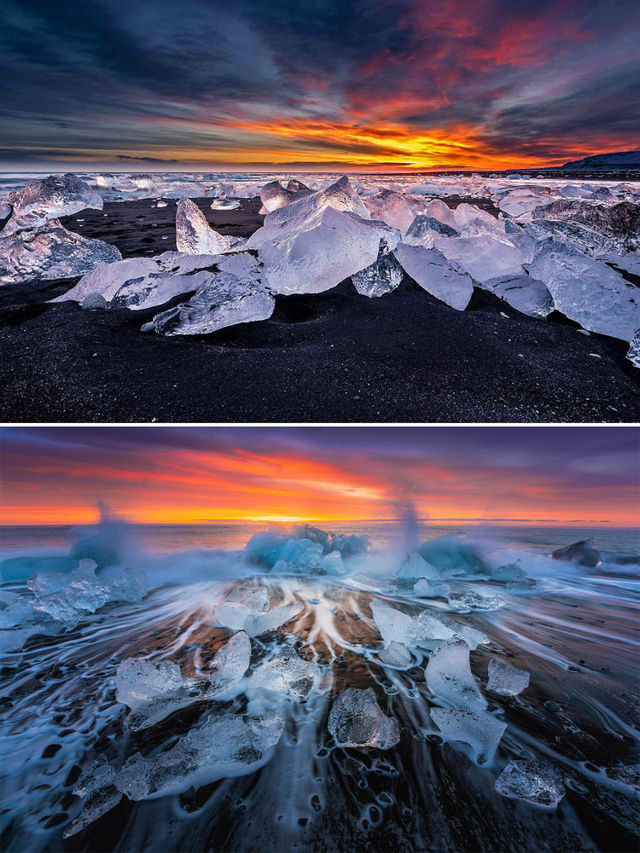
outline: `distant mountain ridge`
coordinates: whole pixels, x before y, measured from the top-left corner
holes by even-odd
[[[640,170],[640,149],[634,150],[608,153],[589,156],[579,160],[567,162],[562,166],[557,168],[564,170],[587,171],[603,170],[606,171],[636,171]]]

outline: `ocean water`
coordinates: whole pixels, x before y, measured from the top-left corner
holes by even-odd
[[[372,550],[346,559],[344,575],[315,575],[296,563],[274,570],[247,560],[242,548],[261,525],[107,525],[102,530],[117,541],[121,565],[144,568],[150,592],[138,602],[106,604],[71,624],[49,622],[3,658],[0,721],[3,850],[164,850],[303,851],[336,850],[556,851],[637,849],[639,772],[638,607],[640,596],[639,536],[636,530],[474,526],[463,539],[483,565],[477,574],[441,571],[453,594],[470,592],[502,602],[498,609],[458,613],[447,597],[423,597],[396,576],[404,557],[419,542],[462,531],[458,526],[408,522],[344,522],[338,532],[369,536]],[[288,651],[320,666],[321,678],[309,695],[255,694],[246,678],[223,700],[198,701],[139,732],[127,725],[127,707],[115,700],[115,675],[124,658],[177,662],[185,678],[206,679],[208,661],[230,635],[215,613],[226,596],[250,583],[267,589],[270,607],[295,605],[296,614],[279,628],[252,638],[249,674]],[[409,645],[410,663],[394,667],[379,657],[384,645],[370,607],[378,600],[414,618],[422,612],[483,633],[486,640],[470,651],[470,669],[491,717],[507,726],[494,756],[483,763],[465,741],[445,741],[432,716],[433,709],[453,707],[424,677],[433,648]],[[155,767],[185,737],[204,732],[214,716],[252,714],[258,701],[262,714],[277,716],[285,727],[277,745],[201,766],[195,783],[179,761],[172,769],[172,788],[139,799],[116,796],[110,807],[78,833],[68,835],[87,802],[73,792],[81,771],[98,758],[118,772],[136,754]],[[328,715],[337,697],[349,687],[373,690],[382,712],[398,721],[400,741],[390,749],[339,747],[328,731]],[[495,781],[510,760],[548,762],[566,790],[555,809],[499,795]],[[2,532],[2,558],[62,555],[90,530],[67,527],[4,528]],[[491,660],[506,661],[530,674],[530,685],[517,696],[505,696],[487,691],[487,671]],[[590,537],[603,556],[601,565],[590,567],[550,559],[551,549]],[[527,583],[505,584],[491,580],[491,568],[516,561],[527,576]],[[1,589],[31,599],[28,580],[5,583]]]

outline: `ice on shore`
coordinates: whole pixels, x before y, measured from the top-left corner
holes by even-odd
[[[627,359],[636,367],[640,368],[640,328],[634,334],[630,342],[629,349],[627,353]]]
[[[625,201],[612,205],[595,204],[591,201],[580,199],[554,200],[548,205],[539,206],[533,213],[533,219],[566,221],[567,220],[583,225],[591,230],[606,236],[616,239],[624,251],[636,251],[640,249],[640,205]]]
[[[507,725],[487,713],[475,711],[434,708],[430,710],[430,715],[440,731],[443,740],[450,742],[460,742],[468,744],[471,748],[474,759],[479,765],[491,763]]]
[[[455,593],[449,596],[448,602],[451,609],[461,613],[467,613],[473,611],[490,611],[500,609],[506,605],[505,599],[500,594],[486,595],[482,595],[474,591],[469,591],[462,593]]]
[[[469,646],[462,640],[445,642],[431,653],[425,672],[426,681],[430,691],[440,700],[454,707],[470,710],[483,709],[487,707],[487,702],[479,689],[470,669],[469,660]]]
[[[394,255],[389,249],[386,239],[382,238],[380,242],[377,260],[370,266],[352,275],[352,283],[359,294],[372,298],[381,296],[394,290],[401,282],[404,276],[404,272]]]
[[[245,548],[245,555],[250,562],[278,571],[287,571],[295,573],[342,574],[345,569],[344,560],[367,550],[370,545],[369,537],[354,535],[336,535],[307,525],[298,531],[297,537],[268,531],[255,534],[249,539]]]
[[[418,579],[423,578],[436,581],[440,578],[439,572],[418,553],[415,552],[408,555],[401,565],[397,573],[397,577],[403,579]]]
[[[401,738],[397,719],[386,716],[378,705],[373,688],[364,689],[348,688],[338,695],[334,702],[329,715],[328,728],[338,746],[347,747],[372,747],[384,750],[389,749],[396,745]]]
[[[492,659],[489,663],[488,670],[489,679],[486,688],[488,691],[508,696],[513,696],[518,695],[529,686],[530,676],[528,671],[517,669],[507,662],[496,659]]]
[[[561,774],[550,763],[543,761],[533,761],[515,760],[509,762],[495,782],[495,790],[504,797],[521,800],[541,806],[555,808],[562,799],[566,793]]]
[[[9,193],[4,201],[12,206],[12,214],[3,231],[4,236],[23,229],[35,229],[49,221],[78,212],[87,208],[103,209],[103,200],[100,194],[94,190],[83,180],[70,173],[63,175],[51,175],[42,180],[29,181],[23,189]]]
[[[497,280],[521,276],[526,258],[521,248],[508,241],[506,237],[499,238],[490,234],[483,234],[479,236],[462,238],[441,237],[435,241],[435,246],[447,259],[469,275],[474,281],[484,284]]]
[[[81,798],[82,802],[82,812],[64,832],[64,838],[71,837],[81,831],[115,807],[122,798],[122,792],[115,787],[116,772],[108,763],[102,756],[87,765],[79,777],[72,793]]]
[[[229,261],[221,261],[218,265],[218,270],[202,274],[202,279],[197,284],[196,293],[187,301],[156,315],[149,324],[143,325],[143,330],[165,335],[209,334],[232,325],[268,319],[274,311],[275,301],[265,285],[264,270],[259,260],[249,253],[229,256]]]
[[[397,245],[398,233],[383,223],[373,222],[354,213],[338,210],[330,206],[303,208],[298,216],[291,216],[283,222],[271,223],[271,217],[309,203],[314,199],[313,195],[268,215],[262,228],[257,230],[247,241],[247,248],[258,249],[263,260],[267,284],[272,292],[284,294],[322,292],[376,263],[379,255],[380,242],[383,238],[391,251]]]
[[[404,234],[410,226],[416,217],[416,206],[404,195],[385,188],[377,194],[364,198],[364,204],[373,220],[381,221]]]
[[[220,254],[239,249],[245,242],[244,238],[222,235],[210,227],[204,215],[195,203],[186,197],[182,197],[178,203],[176,213],[176,245],[179,252],[196,255],[207,254]]]
[[[303,609],[302,605],[297,603],[277,606],[269,610],[269,601],[267,589],[259,585],[248,582],[238,586],[218,605],[214,609],[215,624],[225,626],[233,630],[244,630],[251,638],[276,629],[287,623]]]
[[[602,563],[602,559],[601,555],[594,547],[594,539],[587,539],[556,549],[552,553],[552,558],[556,560],[568,561],[587,567],[594,568]]]
[[[210,672],[209,676],[213,689],[217,692],[227,690],[238,683],[244,676],[250,664],[251,652],[251,642],[245,631],[238,631],[217,651],[208,666]]]
[[[259,195],[262,202],[262,209],[260,212],[264,214],[271,212],[299,200],[304,197],[311,194],[312,190],[302,183],[298,181],[290,181],[286,188],[277,180],[265,184],[260,190]]]
[[[472,574],[476,574],[485,570],[484,564],[471,545],[466,542],[463,536],[456,534],[449,534],[426,542],[419,547],[418,552],[425,560],[442,572]]]
[[[455,622],[428,609],[413,617],[393,607],[381,600],[374,600],[371,605],[372,615],[382,638],[388,644],[396,642],[409,647],[422,647],[429,648],[443,640],[460,639],[465,641],[471,649],[475,649],[477,645],[487,643],[488,639],[483,633],[465,625]]]
[[[400,668],[408,668],[412,663],[412,658],[411,654],[404,644],[392,640],[389,645],[378,653],[378,657],[383,663]]]
[[[282,228],[291,227],[291,223],[301,223],[308,219],[311,215],[320,213],[329,206],[335,211],[356,214],[359,218],[369,219],[369,213],[362,200],[350,182],[347,176],[345,175],[325,189],[314,192],[287,205],[269,213],[265,216],[264,227],[278,226]],[[277,233],[277,229],[274,230],[268,233]]]
[[[473,283],[469,275],[452,266],[444,255],[437,248],[431,249],[400,243],[397,247],[395,253],[397,258],[405,272],[425,290],[434,296],[457,310],[465,310],[471,298],[473,290]]]
[[[187,733],[170,749],[147,758],[138,753],[130,758],[116,775],[116,787],[134,801],[181,792],[191,787],[200,787],[221,778],[246,775],[264,765],[271,755],[271,749],[280,741],[285,721],[276,712],[265,716],[235,715],[229,713],[205,718],[200,725]]]
[[[579,252],[566,245],[553,241],[544,241],[539,246],[532,260],[527,266],[529,274],[544,283],[552,295],[556,308],[569,318],[576,321],[587,330],[630,341],[640,324],[640,304],[636,299],[637,289],[604,263]]]
[[[292,650],[286,649],[277,657],[271,659],[260,665],[251,676],[247,689],[251,690],[262,688],[273,692],[288,694],[301,699],[306,697],[310,692],[318,686],[321,678],[321,671],[319,666],[313,662],[302,659]]]
[[[0,284],[14,284],[28,281],[61,279],[84,275],[101,263],[110,263],[121,259],[119,250],[102,240],[85,238],[64,228],[57,219],[52,219],[39,226],[8,232],[6,227],[0,234]]]
[[[457,222],[455,216],[454,211],[446,205],[446,203],[439,199],[433,199],[427,206],[424,212],[425,216],[436,220],[452,229],[457,230]]]
[[[427,597],[431,598],[438,597],[448,597],[450,593],[450,585],[446,583],[430,581],[424,578],[415,583],[413,589],[413,593],[420,597]]]
[[[455,229],[447,224],[441,222],[436,218],[425,215],[417,215],[407,231],[402,241],[408,245],[421,246],[428,249],[433,248],[437,239],[442,236],[457,237],[458,233]]]
[[[0,582],[3,583],[23,581],[39,573],[55,573],[59,572],[68,573],[78,568],[78,560],[69,556],[38,556],[30,557],[19,557],[7,558],[0,563]]]
[[[546,285],[532,276],[523,271],[520,275],[485,284],[484,288],[491,291],[521,313],[534,317],[546,318],[555,308],[554,300]]]

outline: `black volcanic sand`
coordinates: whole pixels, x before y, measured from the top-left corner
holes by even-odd
[[[373,300],[357,295],[349,280],[322,295],[278,296],[275,313],[269,321],[236,326],[207,336],[163,337],[138,331],[160,308],[134,312],[123,309],[83,312],[76,303],[43,304],[72,286],[73,281],[0,287],[1,421],[80,422],[623,422],[640,420],[640,375],[625,358],[628,344],[605,337],[580,335],[575,324],[554,316],[545,321],[526,317],[488,293],[476,289],[467,311],[459,312],[438,301],[407,278],[395,292]],[[85,211],[62,220],[72,230],[114,243],[126,257],[175,249],[175,200],[159,210],[151,200],[105,204],[105,211]],[[245,200],[238,211],[211,211],[209,198],[197,200],[210,223],[223,233],[247,236],[260,226],[259,199]],[[456,199],[450,206],[465,200],[493,210],[489,199]]]

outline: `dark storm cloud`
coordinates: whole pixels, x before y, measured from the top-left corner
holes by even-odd
[[[3,146],[15,162],[45,158],[116,159],[118,152],[133,158],[189,162],[211,152],[211,160],[228,160],[234,152],[255,163],[261,152],[317,153],[319,162],[361,155],[363,161],[400,161],[403,150],[373,138],[370,129],[396,128],[406,136],[432,131],[468,139],[491,154],[518,152],[524,157],[555,158],[638,144],[640,63],[635,45],[640,34],[640,8],[631,0],[603,4],[595,0],[544,0],[537,2],[491,0],[463,3],[458,0],[244,0],[159,0],[153,3],[116,0],[4,0],[0,36],[0,86]],[[324,125],[361,129],[348,140],[317,132]]]

